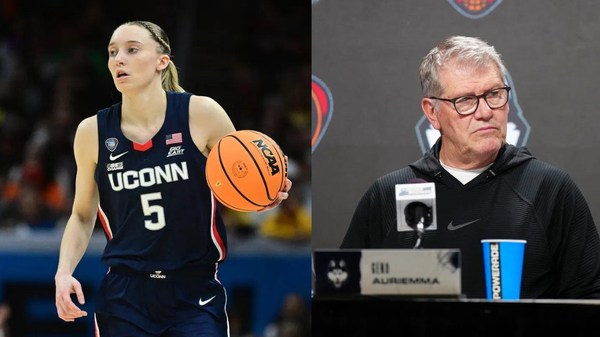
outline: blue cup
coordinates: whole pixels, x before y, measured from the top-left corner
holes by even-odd
[[[520,294],[524,253],[526,240],[501,240],[491,239],[489,240],[482,240],[486,286],[488,300],[516,300],[520,299]]]

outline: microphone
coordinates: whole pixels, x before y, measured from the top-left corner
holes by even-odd
[[[418,178],[410,180],[407,184],[396,184],[397,224],[398,232],[409,231],[416,231],[418,238],[414,248],[420,248],[420,246],[425,230],[437,230],[435,206],[435,184],[427,182],[423,179]]]
[[[414,248],[419,248],[422,238],[424,234],[425,228],[429,227],[433,221],[432,208],[428,206],[421,202],[413,202],[408,204],[404,210],[405,220],[410,227],[414,229],[417,233],[418,239]]]

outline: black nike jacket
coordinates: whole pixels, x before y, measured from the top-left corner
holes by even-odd
[[[420,160],[402,169],[378,178],[361,199],[342,244],[340,248],[413,248],[416,241],[416,232],[396,232],[396,219],[395,185],[406,183],[417,177],[436,184],[437,230],[425,232],[422,248],[460,248],[462,257],[462,292],[470,298],[486,298],[486,292],[481,239],[521,239],[526,240],[521,291],[521,298],[600,298],[600,241],[598,233],[586,202],[579,189],[567,174],[557,168],[536,159],[524,148],[506,145],[501,149],[493,165],[465,186],[441,167],[438,156],[441,145],[440,139]],[[470,222],[467,226],[456,228],[452,226]]]

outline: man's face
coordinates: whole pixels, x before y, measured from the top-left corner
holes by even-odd
[[[469,163],[477,164],[493,156],[492,162],[496,154],[505,143],[509,105],[496,109],[491,109],[482,97],[476,112],[468,116],[459,115],[451,102],[443,101],[438,101],[439,109],[429,119],[433,126],[442,133],[442,146],[443,158],[452,162],[465,164],[462,168],[468,169]],[[445,90],[440,97],[450,99],[467,95],[480,95],[492,89],[505,86],[500,72],[494,65],[478,69],[471,69],[454,65],[452,61],[449,65],[439,71],[440,80]]]

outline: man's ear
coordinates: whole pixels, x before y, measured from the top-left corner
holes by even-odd
[[[424,113],[427,118],[432,126],[437,130],[440,130],[439,114],[436,111],[435,107],[436,101],[435,103],[433,99],[427,98],[423,98],[421,102],[421,106]]]

